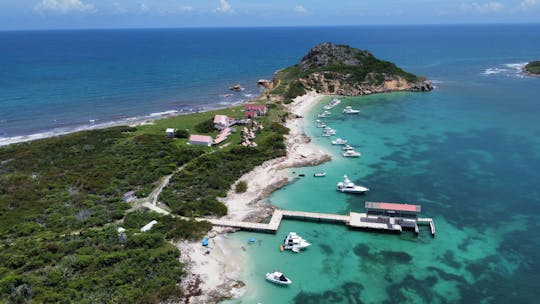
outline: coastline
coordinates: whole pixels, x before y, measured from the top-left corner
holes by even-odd
[[[225,105],[216,104],[214,108],[214,106],[200,108],[194,111],[192,110],[167,110],[134,117],[128,117],[117,120],[105,121],[97,123],[95,122],[83,123],[75,125],[71,127],[63,127],[53,128],[45,131],[29,134],[21,135],[17,135],[9,137],[0,137],[0,147],[18,143],[26,142],[60,136],[83,131],[103,129],[120,126],[126,126],[135,127],[154,123],[154,121],[184,115],[221,110],[237,106],[244,103],[244,101],[240,101]]]
[[[268,197],[272,192],[284,186],[291,180],[292,176],[287,169],[297,167],[318,165],[331,159],[328,153],[311,142],[304,132],[305,120],[303,116],[308,113],[321,99],[328,96],[314,93],[309,93],[294,99],[292,103],[286,106],[291,114],[285,125],[291,130],[286,137],[287,156],[267,161],[241,177],[238,181],[246,181],[248,187],[245,193],[236,193],[232,188],[225,197],[220,199],[228,208],[228,214],[222,219],[237,220],[259,221],[271,215],[274,208],[264,203],[264,199]],[[185,299],[186,303],[211,303],[242,294],[243,282],[239,281],[242,269],[246,262],[246,257],[241,246],[231,244],[223,234],[234,231],[234,229],[215,227],[207,234],[211,240],[211,253],[206,256],[200,242],[182,242],[175,244],[182,254],[182,262],[188,265],[189,274],[182,281],[182,287],[188,291]]]

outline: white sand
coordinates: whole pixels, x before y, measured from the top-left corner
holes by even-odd
[[[329,155],[319,147],[311,143],[309,139],[304,132],[305,122],[302,118],[324,95],[310,93],[295,99],[293,103],[288,105],[288,110],[299,118],[289,118],[285,125],[290,129],[290,134],[286,136],[287,156],[265,162],[240,178],[247,183],[247,191],[240,194],[231,189],[225,198],[220,199],[228,208],[228,213],[223,219],[246,220],[254,220],[270,214],[272,209],[260,202],[273,191],[285,185],[290,177],[287,168],[312,165],[330,160]],[[212,303],[218,296],[232,297],[242,292],[233,288],[234,282],[240,279],[241,269],[246,257],[241,248],[233,248],[225,237],[219,235],[211,239],[210,243],[212,248],[210,255],[205,255],[200,242],[192,243],[184,242],[177,245],[183,256],[183,261],[189,264],[190,275],[183,282],[184,287],[191,281],[198,277],[203,280],[199,286],[203,295],[189,298],[189,303]],[[210,233],[211,237],[230,230],[218,227],[214,227]]]

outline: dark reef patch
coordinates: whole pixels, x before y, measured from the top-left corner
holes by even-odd
[[[337,288],[330,289],[319,293],[301,291],[293,298],[293,303],[304,304],[338,303],[357,304],[361,304],[364,302],[359,298],[361,298],[361,294],[364,289],[363,285],[358,282],[345,282]]]

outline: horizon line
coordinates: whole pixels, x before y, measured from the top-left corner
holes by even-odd
[[[189,26],[167,27],[162,27],[158,26],[154,27],[94,27],[68,28],[38,28],[16,29],[0,29],[0,32],[11,32],[34,31],[73,31],[96,30],[156,30],[160,29],[164,30],[185,29],[234,29],[279,28],[324,28],[347,27],[406,27],[429,26],[479,26],[502,25],[540,25],[540,22],[491,22],[487,23],[424,23],[412,24],[408,23],[400,24],[361,24],[339,25],[261,25],[245,26],[241,25],[235,26]]]

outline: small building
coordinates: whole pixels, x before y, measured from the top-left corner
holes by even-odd
[[[214,127],[219,130],[222,130],[231,126],[235,124],[235,122],[236,122],[234,118],[231,118],[225,115],[215,115],[214,120]]]
[[[258,117],[258,115],[256,111],[245,111],[244,113],[244,117],[247,119],[253,119]]]
[[[213,140],[211,136],[203,135],[192,134],[189,138],[188,144],[195,145],[211,146],[213,142]]]
[[[421,205],[402,204],[381,202],[365,202],[365,208],[368,216],[370,215],[379,216],[392,217],[411,218],[416,219],[421,211]]]
[[[262,104],[245,104],[245,112],[249,112],[254,111],[257,115],[258,116],[263,116],[267,114],[268,109],[266,105]],[[246,118],[248,118],[247,116]]]
[[[130,202],[136,199],[135,195],[136,191],[132,190],[133,191],[129,191],[123,194],[122,199],[122,200],[126,202]]]
[[[147,224],[140,229],[141,232],[146,232],[152,229],[153,226],[158,223],[156,220],[153,220]]]
[[[176,135],[176,129],[172,128],[167,128],[166,131],[165,131],[168,138],[174,138]]]

